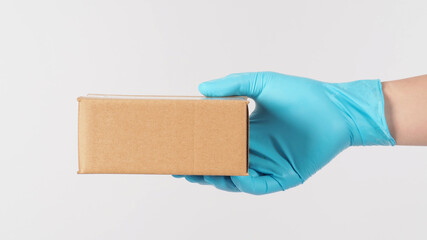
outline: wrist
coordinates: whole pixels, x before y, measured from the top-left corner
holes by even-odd
[[[390,81],[382,83],[385,103],[385,115],[391,135],[394,137],[398,145],[416,145],[423,146],[427,145],[427,129],[426,125],[427,119],[427,113],[426,109],[427,101],[426,93],[427,85],[427,75],[424,75],[400,80]]]
[[[356,146],[381,145],[395,145],[395,141],[389,131],[386,120],[384,109],[384,99],[381,82],[378,80],[360,80],[351,82],[334,84],[333,93],[338,100],[341,106],[340,107],[350,127],[351,133],[351,145]]]

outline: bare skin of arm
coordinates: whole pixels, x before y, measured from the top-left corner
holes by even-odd
[[[385,103],[385,114],[387,123],[391,134],[395,140],[397,145],[410,145],[427,146],[427,75],[423,75],[415,77],[393,81],[382,82],[383,91]]]

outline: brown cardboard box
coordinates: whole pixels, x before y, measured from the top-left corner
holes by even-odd
[[[248,100],[244,97],[211,98],[199,97],[166,97],[144,96],[102,95],[90,95],[78,98],[79,106],[78,128],[79,166],[79,173],[133,173],[156,174],[202,175],[248,175]]]

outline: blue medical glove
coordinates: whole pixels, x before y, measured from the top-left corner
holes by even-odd
[[[351,146],[382,145],[394,145],[395,141],[389,133],[384,114],[384,102],[380,80],[365,80],[343,83],[329,83],[271,72],[247,73],[232,74],[223,78],[202,83],[199,87],[200,92],[206,96],[213,97],[237,95],[247,96],[255,100],[256,108],[250,116],[249,149],[249,176],[184,176],[188,181],[203,184],[210,184],[227,191],[239,191],[255,194],[264,194],[284,190],[301,184],[325,165],[343,150]]]

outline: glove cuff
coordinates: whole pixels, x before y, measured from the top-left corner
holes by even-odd
[[[336,83],[332,89],[331,89],[335,99],[339,101],[339,107],[343,110],[348,121],[351,127],[352,137],[351,145],[355,146],[380,145],[395,145],[395,141],[389,131],[386,121],[384,111],[384,98],[382,90],[382,86],[380,80],[376,79],[377,80],[362,80],[344,83]]]

